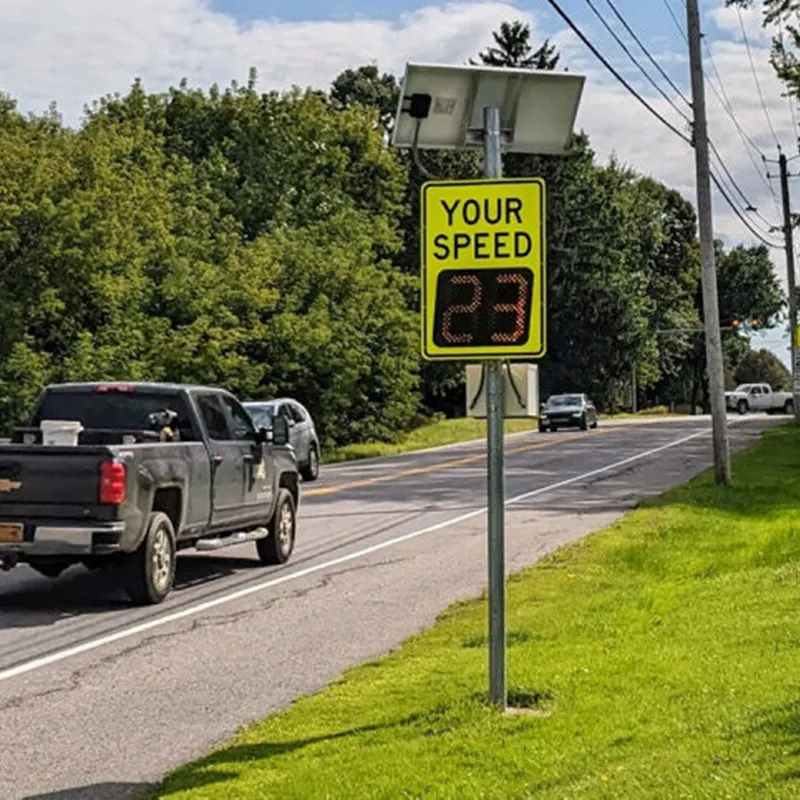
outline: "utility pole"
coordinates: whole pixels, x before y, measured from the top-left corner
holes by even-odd
[[[703,66],[702,62],[700,20],[697,0],[687,0],[687,21],[694,119],[694,144],[696,165],[697,199],[702,277],[702,290],[705,330],[707,369],[711,406],[715,482],[719,484],[728,484],[730,480],[730,460],[727,430],[727,418],[724,394],[724,373],[714,250],[709,145],[707,127]]]
[[[796,422],[800,423],[800,401],[798,397],[800,388],[798,384],[800,377],[798,373],[796,336],[797,318],[797,312],[795,296],[795,264],[793,244],[793,228],[790,202],[787,157],[781,152],[779,156],[780,180],[782,197],[783,219],[783,229],[785,241],[785,251],[787,271],[787,281],[789,300],[789,318],[792,378],[793,411]]]

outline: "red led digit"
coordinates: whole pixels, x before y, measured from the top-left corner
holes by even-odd
[[[449,343],[455,344],[460,343],[469,343],[473,338],[470,333],[454,334],[451,329],[452,316],[464,314],[474,314],[480,306],[482,295],[482,284],[476,275],[455,274],[450,276],[450,284],[465,285],[471,284],[473,288],[472,298],[469,304],[460,304],[451,306],[445,311],[442,322],[442,336]]]
[[[515,317],[514,329],[510,332],[495,332],[490,335],[493,343],[507,343],[512,344],[516,342],[525,334],[525,318],[527,294],[527,281],[520,274],[502,273],[495,278],[498,284],[515,284],[517,288],[517,298],[515,303],[505,303],[495,304],[492,308],[492,318],[499,313],[513,313]]]

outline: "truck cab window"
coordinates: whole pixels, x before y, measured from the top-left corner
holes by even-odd
[[[255,430],[250,416],[244,408],[232,397],[222,394],[219,398],[224,413],[227,419],[227,426],[230,433],[230,438],[234,440],[248,440],[253,441],[255,437]]]
[[[233,438],[228,428],[228,422],[219,403],[218,397],[214,395],[199,395],[197,400],[203,421],[209,436],[212,440],[219,441],[227,441]]]

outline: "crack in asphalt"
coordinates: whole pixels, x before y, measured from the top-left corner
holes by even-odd
[[[354,565],[322,576],[312,585],[286,593],[258,603],[253,607],[215,617],[194,619],[188,627],[183,627],[177,630],[147,636],[139,642],[118,652],[105,656],[85,667],[73,671],[66,680],[67,684],[14,698],[0,705],[0,713],[11,710],[15,710],[34,701],[61,694],[69,693],[78,689],[89,675],[105,667],[114,665],[129,655],[144,649],[152,644],[193,633],[199,630],[227,626],[270,609],[282,602],[300,599],[314,592],[327,588],[337,578],[360,571],[398,564],[410,560],[410,557],[400,557],[371,563]]]

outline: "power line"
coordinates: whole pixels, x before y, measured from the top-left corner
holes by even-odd
[[[584,0],[628,57],[657,91],[664,97],[673,109],[691,126],[692,121],[682,112],[632,53],[601,14],[591,0]],[[768,233],[773,224],[759,213],[755,206],[742,190],[713,142],[709,141],[710,146],[735,193],[742,198],[746,212],[752,212],[761,219],[766,227],[765,233]],[[617,9],[612,0],[605,0],[624,25],[627,31],[631,34],[650,61],[654,64],[661,74],[666,74]]]
[[[579,38],[621,84],[656,118],[666,127],[683,141],[694,148],[694,142],[679,130],[662,115],[630,85],[590,41],[566,12],[562,9],[557,0],[546,0],[549,4]],[[767,240],[764,236],[742,213],[712,170],[711,176],[722,197],[753,236],[766,245],[772,248],[777,248],[781,246]]]
[[[775,227],[774,224],[763,216],[744,193],[734,178],[722,157],[713,141],[709,140],[709,146],[723,170],[735,192],[741,197],[745,205],[745,211],[752,212],[759,218],[766,227],[768,233],[771,228]]]
[[[761,105],[768,123],[771,132],[779,151],[781,150],[781,145],[776,133],[765,101],[760,82],[758,78],[748,38],[746,32],[741,11],[741,7],[737,5],[737,14],[741,30],[746,48],[751,69],[759,96]]]
[[[708,85],[716,97],[722,108],[730,118],[744,146],[746,152],[755,172],[772,196],[776,211],[779,215],[778,198],[775,189],[767,178],[762,168],[765,157],[764,153],[744,129],[737,118],[731,101],[711,50],[704,38],[703,43],[711,66],[719,86],[719,91],[709,75],[705,73]],[[677,17],[669,0],[662,0],[675,26],[685,41],[688,43],[688,36]],[[761,167],[753,154],[753,149],[762,161]]]
[[[738,206],[732,200],[713,171],[714,170],[710,170],[711,177],[715,185],[723,198],[739,219],[751,233],[757,239],[767,246],[773,249],[783,249],[783,245],[767,240],[762,232],[753,227],[750,222],[742,213]]]
[[[686,123],[691,124],[691,119],[679,109],[675,103],[641,64],[631,52],[626,45],[613,29],[591,0],[585,0],[586,3],[628,57],[644,76],[648,81],[676,112],[683,118]],[[605,1],[610,3],[610,0]]]
[[[606,0],[606,2],[614,14],[653,65],[667,82],[670,86],[685,103],[691,109],[692,103],[670,77],[669,75],[651,55],[649,51],[645,46],[620,12],[612,0]]]
[[[670,3],[669,0],[663,0],[665,6],[668,12],[680,33],[681,33],[684,39],[688,40],[688,36],[674,12]]]
[[[671,123],[634,89],[631,85],[610,63],[588,39],[561,7],[556,0],[546,0],[556,12],[595,56],[611,73],[647,110],[687,144],[692,145],[692,140]]]

